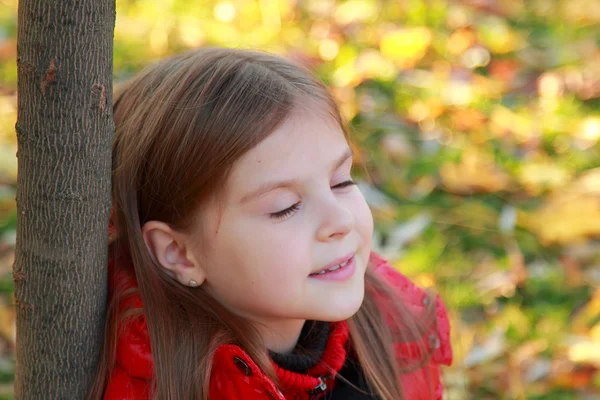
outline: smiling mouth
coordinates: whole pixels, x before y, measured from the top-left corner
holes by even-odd
[[[348,258],[344,261],[331,267],[327,268],[325,268],[317,272],[309,274],[311,275],[309,276],[314,276],[325,275],[325,274],[337,271],[343,268],[351,262],[354,256],[353,254],[352,256]]]

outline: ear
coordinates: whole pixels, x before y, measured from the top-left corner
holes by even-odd
[[[205,281],[205,275],[203,269],[199,266],[195,259],[182,234],[175,231],[166,223],[158,221],[147,221],[142,228],[143,239],[148,249],[154,257],[157,262],[166,270],[168,274],[176,279],[182,284],[188,286],[199,286]]]

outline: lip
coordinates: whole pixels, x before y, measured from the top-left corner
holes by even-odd
[[[336,259],[327,265],[314,272],[311,272],[311,276],[313,274],[319,273],[320,271],[328,269],[347,261],[351,259],[355,254],[356,253],[352,252],[342,257],[340,257]]]
[[[349,257],[340,258],[341,262],[348,261],[345,266],[334,271],[325,273],[323,274],[309,275],[309,278],[311,278],[322,281],[345,281],[352,277],[356,270],[356,258],[354,253]],[[340,263],[336,260],[337,264],[330,264],[329,268],[336,265]]]

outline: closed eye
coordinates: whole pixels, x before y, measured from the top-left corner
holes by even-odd
[[[333,188],[336,189],[344,188],[347,187],[352,186],[357,184],[353,181],[351,180],[347,180],[349,181],[346,181],[334,186]]]
[[[269,218],[274,219],[283,220],[288,218],[292,215],[298,210],[300,206],[300,201],[287,208],[283,210],[273,213],[269,214]],[[333,186],[333,189],[340,189],[356,185],[355,181],[349,180]]]
[[[287,218],[290,216],[299,209],[300,205],[300,202],[298,202],[284,210],[270,214],[269,217],[273,219],[278,219],[282,220]]]

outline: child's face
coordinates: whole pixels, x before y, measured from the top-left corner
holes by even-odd
[[[202,210],[202,235],[206,240],[199,249],[196,257],[206,274],[203,288],[233,312],[274,329],[309,319],[329,321],[345,320],[353,315],[362,304],[364,293],[364,276],[369,258],[373,226],[372,216],[363,196],[355,185],[349,185],[352,161],[349,147],[339,126],[317,111],[295,113],[274,133],[242,157],[226,183],[224,199]],[[319,275],[313,275],[332,263],[337,263],[351,257],[348,265],[336,272]],[[270,189],[273,182],[289,182],[284,186]]]

